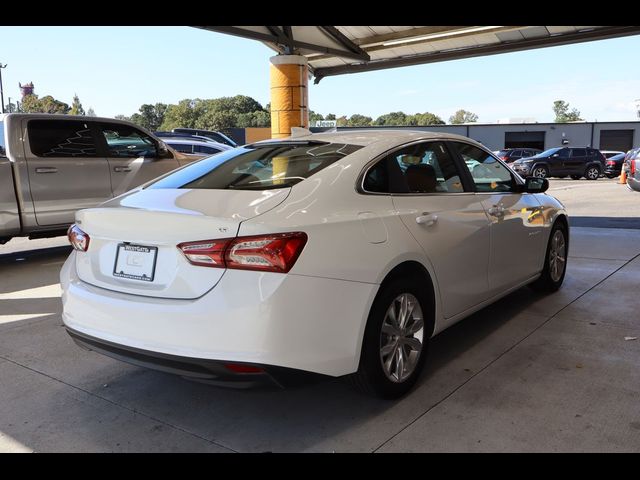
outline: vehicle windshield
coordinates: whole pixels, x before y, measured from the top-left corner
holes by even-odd
[[[228,150],[194,163],[152,184],[148,188],[225,189],[259,190],[290,187],[302,181],[333,163],[363,147],[355,145],[320,142],[278,142],[276,143],[247,145],[232,150]]]
[[[555,147],[536,154],[535,156],[540,157],[546,157],[551,155],[562,149],[564,147]]]

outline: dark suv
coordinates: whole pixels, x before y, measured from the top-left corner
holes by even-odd
[[[495,154],[506,163],[510,163],[519,159],[533,156],[538,154],[543,151],[538,149],[532,148],[506,148],[493,153]]]
[[[587,147],[555,147],[547,150],[534,156],[515,161],[510,166],[523,177],[532,176],[543,178],[548,177],[556,177],[563,178],[568,176],[576,180],[585,177],[589,180],[597,180],[604,170],[606,158],[599,150]]]

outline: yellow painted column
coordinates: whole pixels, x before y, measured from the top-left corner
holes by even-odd
[[[294,55],[278,55],[270,58],[271,63],[270,70],[271,98],[271,138],[281,138],[290,136],[292,127],[308,128],[309,124],[308,109],[308,73],[307,60],[304,56]]]

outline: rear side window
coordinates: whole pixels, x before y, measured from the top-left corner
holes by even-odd
[[[218,153],[222,150],[213,147],[198,145],[194,145],[194,151],[195,153],[214,154]]]
[[[278,142],[269,144],[246,146],[222,152],[218,155],[206,158],[174,173],[153,184],[148,188],[222,189],[257,190],[291,187],[362,147],[357,145],[326,143],[296,143]]]
[[[586,156],[586,149],[582,148],[574,148],[576,149],[572,149],[571,154],[572,157],[582,157]]]
[[[98,157],[96,143],[90,127],[87,122],[62,120],[30,120],[27,127],[31,152],[39,157]]]
[[[458,193],[464,191],[460,177],[454,162],[443,143],[439,142],[428,142],[407,147],[397,151],[381,160],[366,173],[363,182],[363,188],[366,192],[383,193]]]
[[[0,157],[6,157],[6,145],[4,131],[4,124],[1,120],[0,123]]]

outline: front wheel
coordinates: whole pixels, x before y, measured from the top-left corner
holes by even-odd
[[[384,287],[373,304],[365,331],[359,368],[357,372],[351,376],[352,383],[363,392],[384,398],[392,399],[402,396],[412,388],[424,367],[429,339],[432,333],[431,322],[432,309],[426,296],[416,285],[421,285],[419,281],[411,282],[409,278],[395,280]]]
[[[562,284],[565,277],[568,253],[568,231],[564,223],[557,221],[552,228],[549,239],[546,252],[544,267],[541,275],[531,286],[534,290],[546,292],[553,292],[558,290]]]
[[[533,177],[542,178],[546,178],[548,175],[548,170],[545,166],[541,165],[540,166],[536,166],[532,171],[532,175]]]
[[[600,170],[598,167],[592,166],[590,168],[589,166],[585,172],[585,177],[589,180],[596,180],[598,179],[600,174]]]

